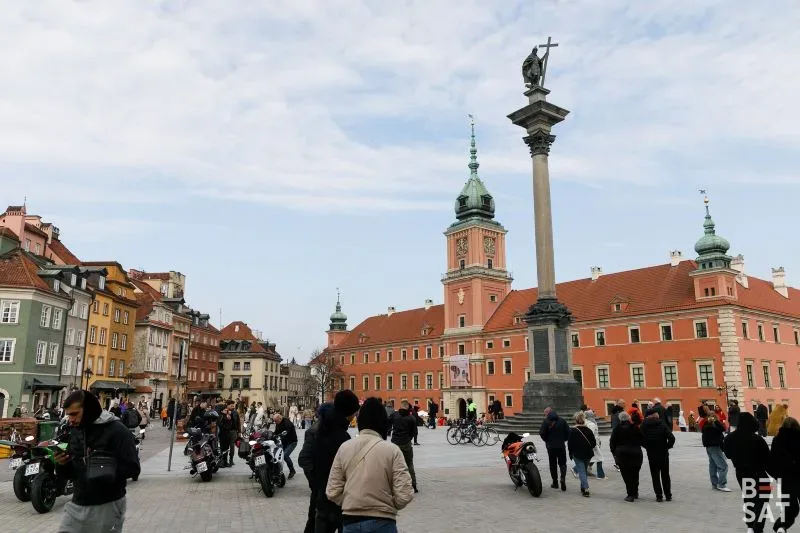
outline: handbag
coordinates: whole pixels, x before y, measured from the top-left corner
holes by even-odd
[[[116,479],[117,466],[117,462],[116,458],[110,455],[102,454],[96,452],[92,452],[85,458],[86,470],[86,481],[91,484],[95,483],[108,485],[113,483]]]

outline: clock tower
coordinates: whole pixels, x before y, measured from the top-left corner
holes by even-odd
[[[479,177],[474,125],[473,121],[470,146],[469,178],[456,200],[455,207],[456,220],[444,233],[447,240],[447,273],[443,276],[445,311],[445,335],[458,335],[481,330],[510,290],[512,278],[506,269],[505,239],[506,229],[494,219],[495,201]]]

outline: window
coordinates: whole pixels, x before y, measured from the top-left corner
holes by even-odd
[[[489,350],[493,349],[493,340],[492,342],[491,340],[486,342],[486,349]]]
[[[746,368],[747,384],[749,388],[754,388],[754,384],[753,365],[752,363],[747,363]]]
[[[88,308],[87,304],[84,303],[80,305],[80,310],[79,317],[83,319],[87,319],[88,315]]]
[[[442,358],[444,357],[445,353],[445,347],[446,346],[443,345],[439,346],[439,357]],[[800,342],[797,343],[800,344]]]
[[[124,311],[123,314],[123,324],[127,325],[129,322],[129,313],[128,311]]]
[[[407,375],[403,374],[402,376],[401,374],[401,390],[406,390],[407,388]]]
[[[2,300],[0,303],[0,323],[10,324],[14,324],[18,323],[20,302],[15,300]]]
[[[364,352],[363,355],[363,363],[368,363],[368,352]]]
[[[369,389],[369,376],[363,376],[362,390],[364,391],[368,391]]]
[[[796,330],[794,330],[794,337],[795,343],[796,345],[800,345],[800,331]]]
[[[631,365],[630,369],[631,373],[631,386],[634,388],[644,388],[645,386],[644,365]]]
[[[375,361],[376,363],[380,363],[381,359],[381,355],[379,351],[376,351],[375,354]]]
[[[757,325],[758,333],[758,339],[763,342],[765,340],[764,333],[763,324],[759,324]]]
[[[96,374],[103,374],[104,372],[104,357],[98,357],[97,362]]]
[[[425,388],[429,390],[433,389],[433,373],[429,373],[425,375],[426,380],[426,384]]]
[[[750,338],[749,337],[748,328],[748,324],[745,320],[742,323],[742,337],[746,339]]]
[[[695,332],[696,338],[700,339],[703,338],[707,338],[708,336],[707,322],[704,320],[702,321],[695,321],[694,326],[695,324]]]
[[[605,389],[610,388],[609,367],[605,366],[597,367],[597,380],[598,388]]]
[[[112,335],[111,344],[111,348],[113,349],[117,349],[118,345],[118,333],[113,331]]]
[[[579,334],[577,333],[572,333],[571,335],[572,345],[575,349],[576,348],[580,347]]]
[[[59,330],[60,328],[63,314],[63,310],[61,309],[55,309],[53,312],[53,320],[52,325],[53,329]]]
[[[765,363],[762,365],[764,380],[765,387],[770,388],[771,386],[770,372],[770,368],[769,363]]]
[[[431,346],[427,346],[426,349],[426,359],[431,359],[432,357],[432,348]]]
[[[115,365],[116,361],[115,359],[111,359],[109,360],[108,371],[108,376],[109,376],[113,377],[115,372]]]
[[[459,315],[458,319],[459,327],[460,328],[464,328],[465,326],[466,319],[465,315]]]
[[[0,339],[0,363],[9,363],[13,362],[13,358],[16,339]]]
[[[31,243],[30,239],[25,239],[25,243],[24,248],[26,252],[30,252]]]
[[[245,389],[250,389],[250,377],[246,376],[242,378],[242,388]]]
[[[124,360],[119,360],[118,371],[118,376],[124,376],[125,362]]]
[[[96,336],[97,330],[96,326],[91,326],[89,332],[89,343],[95,344],[96,342]]]
[[[438,371],[439,385],[439,389],[443,389],[444,387],[444,373],[440,371],[439,373]]]
[[[660,324],[661,338],[662,341],[673,341],[672,332],[672,328],[671,324]]]
[[[401,352],[401,359],[402,361],[406,361],[407,359],[407,351],[406,349],[402,349]]]
[[[510,339],[504,339],[502,340],[503,348],[509,348],[510,346]]]
[[[629,339],[630,343],[640,343],[640,330],[638,326],[632,326],[630,327],[629,328]]]
[[[492,303],[496,303],[497,301],[497,295],[493,294],[491,295],[490,296],[490,302]]]
[[[583,387],[583,380],[582,369],[576,368],[577,369],[573,369],[573,377],[578,384],[579,384],[582,389]]]
[[[355,364],[355,355],[356,354],[352,353],[350,355],[350,365]]]
[[[239,389],[240,387],[240,379],[237,377],[233,377],[232,380],[231,385],[232,389]]]
[[[69,357],[65,357],[63,361],[62,372],[62,374],[67,375],[67,376],[71,374],[72,368],[72,359]]]
[[[103,306],[103,316],[109,316],[109,305],[108,303],[104,303]]]
[[[459,262],[459,268],[463,270],[465,267],[465,260],[463,259],[462,258]]]
[[[458,344],[458,350],[457,348],[458,355],[465,355],[465,344],[461,343]]]
[[[503,370],[504,374],[511,374],[512,372],[512,363],[511,359],[504,359],[503,362]]]
[[[777,366],[779,382],[779,387],[782,388],[786,388],[785,377],[785,370],[784,365],[780,364]]]
[[[487,375],[494,375],[495,373],[495,363],[493,360],[489,360],[488,362],[487,360]]]
[[[93,313],[98,314],[99,312],[99,303],[96,299],[93,303],[92,307]]]
[[[505,407],[513,407],[513,396],[510,394],[505,394]]]
[[[698,380],[699,386],[707,388],[714,387],[714,382],[713,365],[710,363],[699,363],[698,366]]]
[[[419,374],[413,374],[413,389],[417,391],[420,387],[420,378]]]
[[[107,329],[105,328],[100,328],[99,343],[102,347],[106,345],[106,339]]]
[[[622,308],[621,304],[619,303],[615,303],[614,306],[614,312],[620,312]]]
[[[775,343],[780,343],[779,329],[778,325],[773,325],[773,339]]]
[[[233,363],[233,369],[234,371],[238,371],[241,370],[241,362],[236,361],[234,362]]]
[[[605,338],[605,334],[604,330],[595,330],[595,334],[596,346],[605,346],[606,343]]]
[[[672,364],[663,365],[663,383],[665,388],[678,388],[678,382],[677,365]]]
[[[85,344],[85,331],[83,330],[78,330],[76,334],[76,345],[82,348]]]
[[[388,362],[392,362],[393,358],[393,352],[392,350],[388,350],[387,353],[387,360]]]
[[[413,360],[419,360],[419,350],[418,348],[414,348],[413,351]]]
[[[50,326],[52,309],[51,306],[43,305],[42,310],[40,322],[40,326],[44,328]]]
[[[251,364],[249,361],[245,361],[243,364],[243,370],[246,371],[250,371],[251,369]]]
[[[120,349],[122,350],[126,350],[127,348],[127,334],[122,334],[121,337]]]
[[[155,330],[151,329],[149,329],[148,342],[150,345],[154,345],[155,343]]]
[[[387,390],[393,390],[393,375],[387,375]]]
[[[711,296],[715,296],[716,294],[716,289],[713,287],[709,288],[705,288],[704,291],[704,296],[708,297]]]
[[[493,267],[493,261],[490,257],[490,259],[487,259],[487,267],[488,269],[492,269]]]
[[[73,345],[74,343],[74,334],[75,332],[73,328],[68,328],[66,332],[65,340],[65,344],[68,345]]]
[[[355,390],[355,376],[350,376],[349,379],[349,386],[350,390]]]
[[[114,311],[114,321],[117,323],[119,323],[121,319],[121,311],[119,308],[115,308]]]

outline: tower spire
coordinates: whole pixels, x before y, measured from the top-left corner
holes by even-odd
[[[479,165],[477,158],[477,152],[475,134],[475,124],[474,117],[471,113],[468,116],[470,120],[471,131],[470,150],[470,161],[468,166],[470,169],[470,177],[479,177],[477,172]]]

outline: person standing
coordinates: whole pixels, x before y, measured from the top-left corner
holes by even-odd
[[[612,431],[619,423],[619,415],[621,412],[625,412],[625,406],[626,404],[624,399],[619,399],[616,404],[611,411],[611,426]]]
[[[597,445],[593,432],[585,426],[585,417],[584,413],[579,411],[574,416],[575,426],[570,430],[568,440],[568,447],[570,459],[574,460],[576,470],[580,480],[580,488],[582,496],[586,497],[590,496],[588,480],[588,475],[589,463],[594,454],[593,450]]]
[[[620,422],[612,432],[609,443],[610,451],[614,456],[626,486],[627,495],[625,501],[632,502],[639,497],[639,476],[643,460],[642,446],[644,445],[644,436],[639,428],[631,422],[630,415],[626,412],[620,412],[619,417]]]
[[[784,533],[793,526],[800,512],[800,423],[792,417],[787,417],[773,440],[769,456],[769,473],[780,481],[780,493],[789,499],[788,506],[784,507],[783,516],[779,517],[775,524],[775,532]]]
[[[701,426],[703,445],[706,449],[709,460],[709,472],[712,488],[724,492],[732,492],[727,486],[727,475],[728,467],[726,459],[722,449],[725,431],[724,425],[717,418],[714,414],[709,414],[704,420]]]
[[[68,395],[64,402],[65,414],[70,425],[67,452],[59,451],[54,454],[57,474],[74,482],[73,499],[65,505],[65,512],[59,527],[59,533],[101,533],[122,531],[126,510],[126,479],[140,476],[140,465],[133,435],[114,415],[102,409],[96,397],[87,390],[77,390]]]
[[[776,404],[768,418],[767,429],[767,436],[776,436],[784,421],[788,416],[786,407],[781,404]]]
[[[314,533],[315,527],[317,494],[314,477],[314,461],[316,446],[316,435],[319,427],[319,423],[312,424],[309,420],[307,424],[304,436],[304,444],[298,456],[298,466],[303,469],[304,474],[308,482],[311,493],[307,520],[304,533]],[[322,404],[319,408],[318,413],[320,420],[324,417],[328,411],[333,410],[333,403],[329,402]],[[313,418],[313,416],[308,416],[307,419]]]
[[[494,413],[495,419],[499,421],[504,419],[504,411],[501,403],[499,399],[495,399],[493,403],[494,407]]]
[[[601,451],[601,443],[599,433],[599,428],[596,422],[596,414],[590,409],[584,413],[586,427],[590,429],[595,437],[596,445],[593,451],[592,461],[590,463],[589,473],[591,474],[591,469],[593,465],[596,467],[596,479],[605,479],[606,477],[603,466],[604,457]]]
[[[398,447],[386,441],[389,423],[388,416],[379,398],[368,398],[362,405],[357,418],[359,436],[341,445],[336,455],[326,489],[328,499],[342,506],[343,533],[397,533],[396,518],[398,512],[413,500],[412,481],[402,453]]]
[[[288,479],[292,479],[296,474],[293,462],[291,458],[291,454],[297,446],[298,440],[294,423],[290,419],[286,419],[280,414],[275,414],[273,420],[276,425],[274,434],[281,435],[286,431],[286,435],[281,437],[281,441],[283,445],[284,459],[289,469]]]
[[[674,446],[675,438],[673,434],[660,418],[658,411],[654,409],[648,412],[641,428],[644,438],[645,447],[654,490],[658,502],[662,502],[665,497],[668,502],[672,500],[671,481],[669,470],[669,450]]]
[[[757,407],[755,411],[755,417],[759,423],[759,434],[763,437],[767,437],[767,425],[769,416],[769,412],[767,407],[760,400],[756,400],[757,402]]]
[[[475,423],[477,419],[477,407],[472,398],[468,398],[467,402],[466,413],[467,417],[467,421]]]
[[[428,424],[431,429],[436,429],[436,421],[439,409],[438,404],[433,400],[431,400],[428,412]]]
[[[415,473],[413,459],[413,453],[412,440],[417,436],[417,424],[413,416],[410,412],[410,406],[407,400],[402,400],[400,409],[393,415],[392,424],[392,433],[391,442],[397,445],[404,457],[411,479],[414,493],[419,492]]]
[[[255,420],[254,421],[254,426],[256,429],[261,428],[265,421],[265,410],[263,406],[262,402],[258,402],[257,404]]]
[[[679,428],[681,432],[687,432],[688,426],[687,422],[684,416],[684,411],[681,410],[679,413],[678,422]]]
[[[228,462],[228,453],[232,445],[231,438],[231,431],[233,427],[233,422],[231,413],[229,409],[226,407],[219,412],[219,418],[217,423],[219,447],[221,454],[221,468],[226,468],[230,466]]]
[[[419,408],[417,405],[413,405],[411,413],[417,427],[417,428],[423,425],[422,419],[419,414]],[[417,430],[414,436],[413,441],[413,445],[417,446],[419,445],[418,438],[419,431]]]
[[[627,412],[629,414],[631,423],[639,428],[644,420],[644,416],[637,400],[634,400],[631,405]]]
[[[540,429],[540,436],[545,443],[548,454],[549,465],[552,481],[551,487],[555,489],[559,488],[559,478],[561,490],[566,492],[566,466],[567,460],[566,443],[569,439],[569,427],[565,420],[559,417],[555,411],[549,408],[548,409],[545,420]],[[560,478],[558,476],[560,468]]]
[[[335,395],[333,408],[321,418],[319,429],[315,438],[313,476],[315,488],[317,495],[315,525],[315,533],[332,533],[342,529],[341,507],[327,498],[326,491],[329,477],[335,457],[341,445],[351,439],[347,429],[360,407],[358,397],[350,390],[342,390]]]
[[[736,430],[726,437],[723,444],[725,455],[730,458],[735,468],[737,481],[743,490],[743,498],[745,505],[745,520],[748,527],[755,533],[762,533],[764,529],[766,516],[762,516],[762,506],[770,499],[771,489],[767,473],[770,456],[770,451],[765,439],[756,433],[759,429],[759,423],[753,415],[745,412],[740,414],[739,424]]]
[[[735,430],[738,425],[740,413],[741,413],[738,402],[738,400],[734,399],[729,403],[728,414],[728,432]]]
[[[288,415],[289,421],[297,427],[299,427],[299,424],[297,424],[298,408],[296,404],[292,403],[290,407],[289,408]]]

